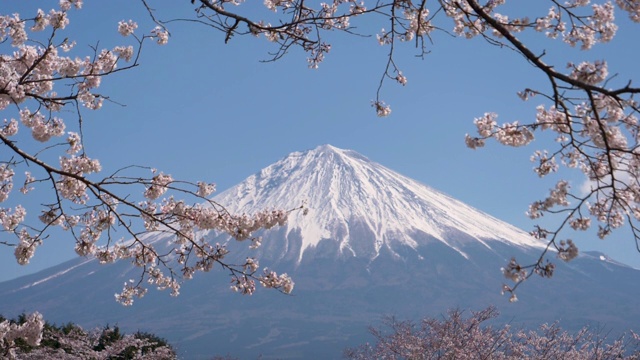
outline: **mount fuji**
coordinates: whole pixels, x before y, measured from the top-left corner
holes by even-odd
[[[236,257],[257,256],[263,265],[291,275],[296,283],[292,297],[264,289],[248,298],[229,292],[226,274],[200,274],[183,285],[180,297],[170,298],[167,293],[152,291],[127,309],[116,304],[113,295],[123,283],[137,274],[133,266],[125,263],[102,265],[91,259],[77,259],[37,273],[0,284],[0,315],[13,316],[21,312],[38,310],[49,320],[57,323],[72,321],[88,327],[117,323],[122,329],[150,331],[167,338],[186,359],[210,358],[216,354],[229,354],[243,358],[339,358],[343,349],[368,340],[366,326],[378,323],[386,314],[411,319],[443,313],[453,307],[478,309],[494,304],[503,312],[500,319],[524,328],[558,320],[564,328],[575,329],[589,324],[620,332],[640,325],[639,288],[640,271],[611,260],[602,253],[584,253],[570,263],[556,262],[556,273],[551,280],[533,279],[518,289],[519,302],[511,304],[499,292],[504,279],[499,269],[514,255],[522,263],[535,261],[545,245],[523,231],[372,161],[354,151],[324,145],[308,151],[292,153],[213,198],[233,213],[251,213],[266,208],[290,209],[305,204],[309,213],[293,212],[285,226],[263,233],[263,246],[256,250],[231,241],[225,235],[207,234],[212,242],[228,242]]]
[[[293,208],[300,205],[301,200],[305,201],[309,209],[309,218],[297,212],[290,217],[284,237],[289,239],[292,232],[299,232],[300,242],[287,247],[287,255],[294,257],[299,263],[307,250],[316,249],[323,239],[339,247],[337,255],[375,260],[383,249],[401,258],[395,249],[399,247],[408,247],[415,250],[431,241],[436,240],[453,249],[466,259],[470,258],[462,249],[467,242],[478,242],[490,249],[490,243],[497,241],[510,246],[541,248],[545,246],[522,231],[418,182],[403,176],[351,150],[342,150],[327,144],[303,153],[296,152],[271,165],[215,198],[219,202],[235,213],[251,213],[263,208]]]

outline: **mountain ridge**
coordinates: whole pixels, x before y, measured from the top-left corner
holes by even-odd
[[[332,239],[340,243],[340,251],[354,256],[369,256],[372,260],[378,255],[381,247],[385,246],[393,250],[393,243],[399,242],[415,249],[419,245],[415,238],[407,235],[407,231],[421,232],[445,243],[466,257],[461,244],[449,241],[448,232],[459,231],[490,247],[486,241],[501,241],[524,247],[543,248],[546,244],[533,238],[529,234],[430,187],[395,172],[352,150],[343,150],[327,144],[302,152],[294,152],[213,198],[233,213],[249,213],[264,208],[295,208],[305,199],[310,216],[306,217],[297,211],[291,214],[288,221],[286,235],[297,229],[301,230],[303,241],[297,261],[301,262],[304,252],[310,247],[315,247],[323,239]],[[366,254],[358,253],[351,245],[349,239],[352,222],[357,222],[371,234],[375,242],[373,250]]]

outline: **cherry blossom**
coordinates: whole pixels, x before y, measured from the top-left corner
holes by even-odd
[[[126,37],[127,36],[132,35],[134,32],[138,27],[137,23],[132,20],[125,21],[123,20],[118,23],[118,31],[121,35]]]
[[[40,345],[44,324],[42,315],[37,312],[26,316],[23,322],[19,323],[8,320],[4,320],[0,322],[0,355],[6,358],[13,359],[16,357],[16,352],[19,348],[19,344],[15,341],[19,339],[23,341],[29,346],[34,347]]]
[[[419,323],[387,318],[383,328],[370,328],[374,342],[345,350],[345,357],[349,359],[487,359],[586,359],[590,358],[605,359],[636,359],[640,356],[639,339],[635,333],[630,332],[612,340],[598,332],[585,327],[574,333],[562,330],[558,323],[543,324],[534,330],[519,329],[508,324],[500,326],[494,323],[499,314],[495,308],[490,307],[480,311],[465,312],[459,309],[451,310],[443,317],[422,319]]]
[[[385,117],[390,115],[391,111],[391,109],[389,105],[387,105],[383,102],[379,102],[375,101],[376,102],[373,102],[372,106],[376,108],[377,115],[380,117]]]
[[[164,45],[168,43],[169,35],[167,31],[163,28],[159,26],[156,26],[151,32],[152,36],[156,39],[157,44],[162,45]]]

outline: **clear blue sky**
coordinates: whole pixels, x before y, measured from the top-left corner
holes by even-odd
[[[514,149],[491,143],[485,149],[474,151],[464,147],[464,134],[474,132],[473,118],[489,111],[500,113],[499,121],[533,121],[538,100],[522,103],[515,94],[525,87],[546,86],[544,77],[514,52],[487,45],[482,39],[466,40],[437,32],[424,60],[412,56],[418,52],[409,44],[399,48],[396,61],[410,82],[405,87],[389,82],[383,91],[383,98],[394,110],[389,118],[378,118],[370,105],[384,67],[388,49],[378,45],[375,39],[331,34],[333,48],[318,70],[307,69],[306,55],[296,49],[278,62],[261,63],[274,48],[262,38],[236,37],[224,45],[224,35],[205,27],[186,23],[171,23],[172,36],[167,46],[145,45],[139,67],[106,79],[99,91],[127,107],[107,103],[99,112],[85,112],[85,142],[89,155],[100,159],[106,172],[131,164],[150,165],[181,179],[214,181],[222,191],[288,154],[326,144],[352,149],[398,172],[438,189],[498,218],[530,231],[534,224],[524,215],[529,203],[545,196],[555,179],[538,180],[528,159],[534,150],[544,148],[546,140],[536,141],[526,148]],[[107,47],[126,42],[116,31],[118,20],[137,19],[143,32],[153,27],[139,1],[86,1],[82,11],[71,11],[71,24],[63,34],[78,43],[77,50],[92,44]],[[620,81],[640,78],[635,47],[637,31],[618,10],[621,28],[615,42],[584,54],[533,36],[535,49],[547,49],[547,59],[562,67],[569,61],[608,59],[611,73],[618,73]],[[27,267],[16,265],[11,248],[0,248],[0,280],[14,278],[75,257],[72,241],[62,236],[47,240]],[[597,240],[593,231],[574,238],[581,250],[599,249],[624,262],[640,267],[640,259],[629,231],[623,228],[605,241]],[[180,1],[150,1],[160,19],[191,16],[193,10],[188,0]],[[58,1],[4,2],[2,13],[34,14],[38,6],[48,11]],[[378,29],[387,25],[382,18],[361,25]],[[570,174],[575,186],[579,186],[580,174]],[[0,46],[6,53],[7,43]]]

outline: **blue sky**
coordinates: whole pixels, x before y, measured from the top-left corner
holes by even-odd
[[[102,110],[85,113],[85,142],[89,155],[100,159],[106,172],[131,164],[150,165],[185,181],[213,180],[222,191],[288,154],[326,144],[352,149],[394,170],[444,192],[494,216],[529,231],[535,223],[524,216],[529,203],[545,196],[558,178],[538,180],[529,161],[530,155],[550,142],[542,137],[525,148],[513,149],[490,143],[485,149],[473,151],[464,146],[464,134],[474,132],[473,118],[489,111],[498,112],[500,121],[533,121],[538,100],[523,103],[515,94],[527,86],[546,89],[545,78],[513,51],[488,45],[481,39],[467,40],[440,33],[433,34],[434,43],[427,45],[431,53],[422,59],[413,56],[418,52],[410,43],[398,48],[396,62],[408,79],[406,87],[388,81],[382,97],[394,110],[389,118],[378,118],[370,105],[384,68],[388,49],[378,45],[375,39],[330,33],[333,48],[318,70],[308,69],[305,54],[296,49],[279,61],[262,63],[274,49],[264,38],[235,37],[225,45],[224,35],[206,27],[185,23],[169,24],[172,36],[167,46],[145,45],[139,67],[106,79],[99,90],[124,106],[106,103]],[[71,23],[63,34],[78,43],[76,50],[98,43],[101,48],[128,42],[115,31],[119,20],[137,19],[143,32],[153,28],[139,1],[85,1],[84,9],[70,12]],[[618,10],[621,28],[615,41],[585,53],[531,35],[534,49],[547,49],[547,61],[563,68],[567,61],[607,59],[611,73],[618,73],[619,81],[640,78],[635,47],[628,47],[637,31]],[[73,243],[62,235],[47,240],[27,267],[16,265],[11,248],[0,251],[0,281],[17,277],[74,257]],[[640,267],[640,258],[628,229],[622,229],[602,242],[591,231],[574,237],[580,250],[600,249],[618,260]],[[188,1],[152,3],[160,19],[191,16],[193,10]],[[6,3],[2,12],[34,14],[38,6],[48,11],[57,1],[11,2],[12,10]],[[387,25],[382,17],[359,24],[364,28],[378,29]],[[577,187],[582,179],[577,172],[564,175]],[[6,53],[6,43],[0,47]]]

